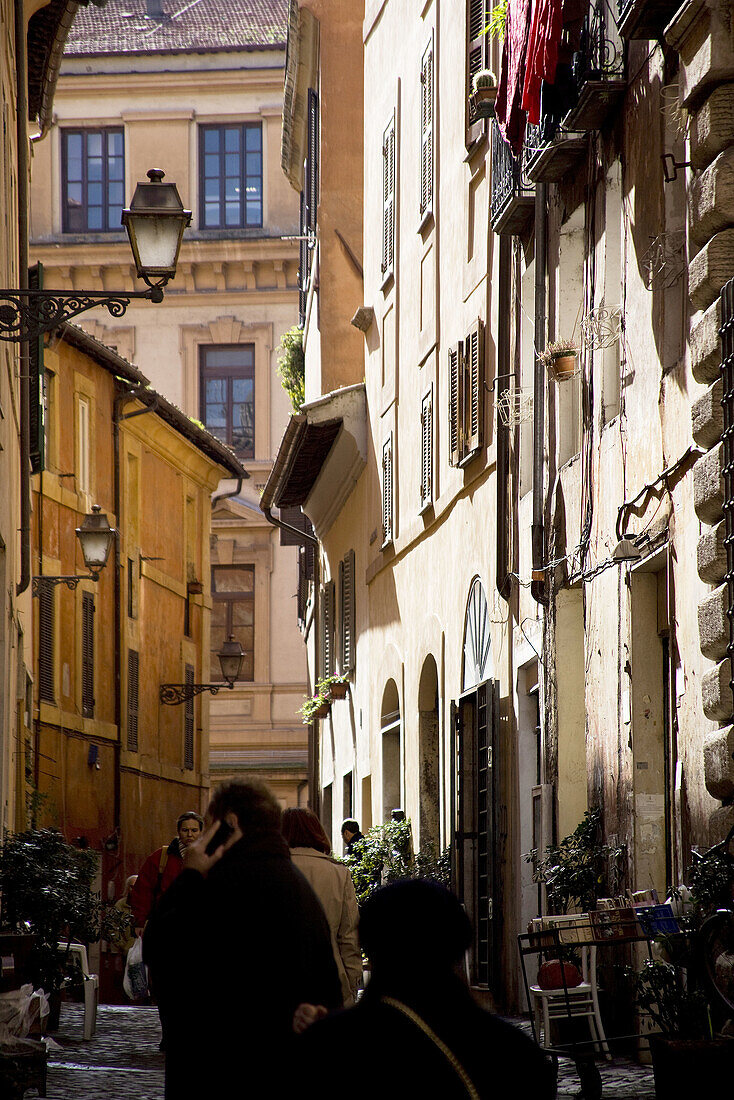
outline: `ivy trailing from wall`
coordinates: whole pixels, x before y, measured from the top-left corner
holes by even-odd
[[[303,331],[299,326],[294,326],[282,335],[280,347],[281,354],[278,359],[278,374],[284,389],[288,394],[295,412],[299,411],[305,399],[305,373],[303,339]]]

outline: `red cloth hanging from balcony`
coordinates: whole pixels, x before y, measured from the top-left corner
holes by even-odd
[[[509,0],[506,20],[505,35],[495,108],[495,117],[501,134],[517,156],[521,151],[524,137],[526,117],[521,105],[522,94],[525,77],[525,68],[531,8],[531,0]]]
[[[529,123],[538,124],[540,117],[540,93],[542,80],[552,84],[555,80],[558,52],[563,26],[562,10],[564,0],[533,0],[523,87],[521,106],[527,113]]]

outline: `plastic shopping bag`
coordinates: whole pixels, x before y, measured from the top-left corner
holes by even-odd
[[[142,938],[138,936],[127,954],[123,983],[123,989],[130,1000],[137,1000],[143,998],[148,992],[148,970],[143,961]]]

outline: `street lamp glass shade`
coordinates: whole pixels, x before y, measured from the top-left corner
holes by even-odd
[[[149,282],[152,278],[164,283],[174,276],[184,229],[191,223],[191,211],[184,210],[175,183],[162,183],[164,173],[158,169],[151,169],[148,173],[149,183],[138,183],[130,207],[122,211],[122,223],[127,231],[136,265],[137,275]]]
[[[106,516],[98,505],[94,505],[91,514],[87,515],[81,527],[76,529],[76,534],[80,542],[86,567],[91,573],[96,574],[106,565],[114,535]]]
[[[234,639],[234,636],[230,635],[229,640],[223,644],[221,649],[217,655],[219,658],[223,679],[232,685],[239,677],[244,657],[244,652],[239,642]]]

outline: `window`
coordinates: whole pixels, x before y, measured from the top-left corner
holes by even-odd
[[[381,269],[384,282],[394,273],[395,210],[395,116],[393,115],[383,135],[382,157],[383,161],[383,221],[382,244],[382,258]]]
[[[341,673],[345,674],[353,670],[355,653],[355,585],[354,581],[355,567],[355,553],[351,549],[339,564],[339,578],[341,621],[341,648],[340,657]]]
[[[229,565],[212,567],[212,602],[210,675],[213,681],[221,679],[221,669],[217,654],[223,644],[232,635],[241,645],[245,652],[240,681],[254,681],[254,606],[255,570],[253,565]]]
[[[40,588],[39,599],[39,700],[50,703],[55,703],[55,677],[54,673],[55,659],[55,601],[54,590],[51,586],[42,584]]]
[[[62,177],[63,181],[62,210],[63,231],[69,233],[121,231],[121,214],[124,203],[124,145],[123,130],[110,128],[98,130],[62,130]]]
[[[382,523],[383,545],[390,543],[393,539],[394,514],[393,507],[393,464],[392,435],[390,435],[383,445],[382,464]]]
[[[465,98],[466,104],[466,143],[467,147],[478,139],[486,127],[475,113],[471,100],[473,88],[473,78],[481,69],[489,67],[490,35],[484,31],[488,24],[491,4],[489,0],[467,0],[467,44]]]
[[[423,396],[421,410],[421,466],[420,507],[421,511],[433,504],[433,410],[432,405],[433,397],[432,388]]]
[[[90,492],[90,467],[89,460],[90,442],[89,438],[90,412],[89,401],[83,398],[79,398],[77,406],[77,460],[76,487],[79,492]]]
[[[329,580],[322,589],[321,643],[321,672],[323,677],[328,677],[334,675],[336,671],[335,664],[334,641],[335,633],[335,587],[334,580]]]
[[[433,44],[431,40],[424,53],[421,64],[421,161],[420,214],[423,219],[432,212],[433,200],[433,83],[434,77],[433,54]]]
[[[254,344],[240,344],[227,346],[200,346],[200,369],[201,387],[200,400],[201,418],[209,431],[223,442],[229,445],[243,458],[254,458],[255,452],[254,418],[255,414],[254,395],[254,373],[255,355]]]
[[[299,267],[299,323],[302,327],[305,322],[308,287],[317,223],[317,214],[319,191],[319,109],[318,94],[312,89],[308,89],[307,139],[307,149],[304,170],[304,188],[300,196],[300,244]]]
[[[184,713],[184,768],[189,771],[194,769],[194,697],[186,699]],[[195,683],[195,671],[193,665],[185,664],[185,685],[189,688]]]
[[[138,719],[139,697],[139,655],[137,651],[130,649],[128,653],[127,684],[127,751],[138,752]]]
[[[82,717],[93,718],[95,709],[94,686],[94,618],[95,610],[94,597],[86,591],[83,595],[82,610]]]
[[[476,455],[483,443],[483,384],[484,362],[484,325],[478,319],[464,340],[449,349],[449,431],[450,465],[460,465]]]
[[[199,130],[200,144],[200,209],[199,224],[202,229],[244,228],[261,226],[263,219],[263,203],[262,132],[260,123],[201,126]]]

